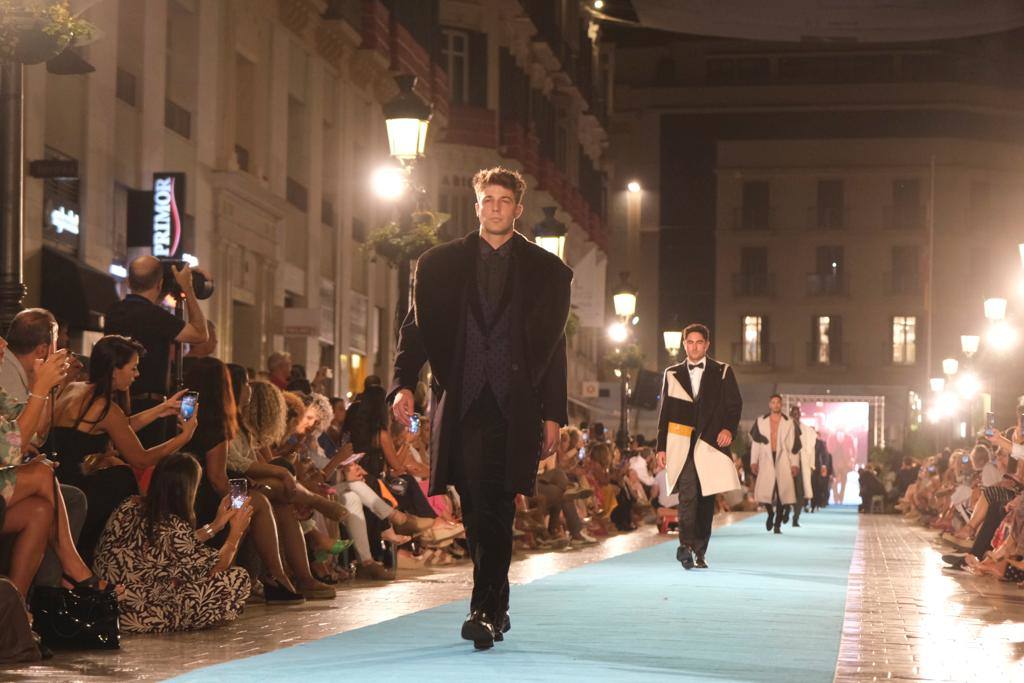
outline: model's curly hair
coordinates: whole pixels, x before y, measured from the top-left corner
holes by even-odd
[[[251,398],[243,413],[245,424],[256,447],[263,447],[278,443],[285,435],[288,407],[286,403],[284,394],[280,389],[270,382],[262,380],[254,380],[250,382]]]

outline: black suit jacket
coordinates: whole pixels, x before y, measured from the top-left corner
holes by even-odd
[[[572,272],[561,260],[517,233],[512,236],[516,284],[511,305],[512,356],[506,488],[516,493],[532,493],[541,448],[543,420],[567,424],[567,380],[565,326],[569,313]],[[413,306],[401,328],[390,398],[401,388],[414,389],[423,365],[429,361],[432,374],[431,494],[441,494],[451,482],[450,467],[458,446],[459,412],[466,322],[474,274],[480,236],[475,233],[433,248],[419,257],[413,288]]]

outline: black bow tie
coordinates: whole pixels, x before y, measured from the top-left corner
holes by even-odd
[[[702,369],[704,368],[704,364],[705,363],[701,362],[697,364],[696,365],[688,364],[688,368],[691,372],[695,369]]]

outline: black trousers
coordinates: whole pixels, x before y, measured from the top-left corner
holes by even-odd
[[[463,418],[461,426],[461,449],[453,464],[455,486],[460,497],[469,551],[474,563],[471,610],[480,610],[494,622],[501,624],[509,603],[508,573],[512,555],[515,493],[509,491],[506,482],[506,455],[508,435],[508,423],[489,387],[485,387]]]
[[[793,508],[793,523],[798,523],[798,521],[804,505],[806,495],[804,490],[802,469],[794,479],[795,494],[796,502]]]
[[[679,497],[678,516],[679,540],[681,546],[689,548],[699,556],[705,555],[709,544],[715,509],[715,495],[703,496],[694,460],[692,448],[678,480],[678,493]]]

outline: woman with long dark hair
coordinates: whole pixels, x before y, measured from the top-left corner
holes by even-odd
[[[97,541],[109,516],[125,498],[138,493],[136,479],[129,465],[142,470],[155,465],[164,457],[186,445],[199,424],[195,416],[187,421],[179,421],[180,433],[163,443],[148,449],[142,446],[135,432],[159,418],[178,414],[180,393],[154,407],[130,417],[129,388],[139,375],[138,363],[145,350],[138,342],[119,335],[107,335],[98,340],[92,349],[88,381],[69,384],[56,402],[50,443],[60,465],[57,474],[61,483],[78,487],[86,493],[88,508],[78,546],[84,558],[90,562]]]
[[[95,563],[98,570],[118,581],[125,589],[120,605],[120,625],[123,630],[133,632],[177,631],[203,628],[232,620],[241,612],[250,591],[250,580],[245,569],[230,566],[254,512],[250,500],[245,500],[239,509],[232,507],[230,497],[221,500],[213,520],[197,530],[194,511],[195,499],[201,475],[199,463],[188,453],[174,453],[161,460],[154,470],[147,497],[128,497],[111,517],[100,540]],[[218,550],[207,544],[224,527],[229,527],[226,540]]]
[[[203,407],[197,430],[185,449],[195,455],[202,467],[203,473],[195,501],[197,524],[206,524],[216,517],[219,502],[229,491],[227,460],[228,445],[239,433],[237,410],[227,367],[221,360],[212,357],[194,359],[184,377],[186,386],[199,393],[199,402]],[[262,563],[270,576],[261,578],[267,604],[293,604],[302,602],[305,598],[295,588],[283,566],[274,512],[266,496],[257,491],[250,491],[250,499],[254,510],[251,537]]]

